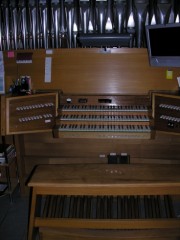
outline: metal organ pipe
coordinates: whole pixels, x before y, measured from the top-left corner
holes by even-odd
[[[78,47],[76,40],[78,33],[96,33],[100,34],[107,33],[135,33],[136,39],[134,46],[139,48],[145,46],[144,29],[144,25],[151,24],[179,22],[180,20],[180,4],[178,0],[77,0],[7,0],[0,0],[0,50],[26,49],[55,48],[74,48]]]
[[[36,20],[37,13],[37,9],[35,5],[35,3],[30,6],[31,24],[31,31],[32,37],[31,35],[32,39],[32,49],[36,49],[37,47],[37,37],[36,33],[37,19]]]
[[[156,9],[155,14],[156,12],[157,23],[160,24],[165,24],[169,22],[169,19],[171,11],[172,6],[171,4],[171,0],[167,1],[169,0],[158,0],[157,3],[157,7],[154,9]]]
[[[72,38],[73,26],[72,28],[73,24],[73,11],[74,13],[73,9],[74,5],[73,7],[73,1],[68,1],[66,5],[67,19],[67,28],[68,36],[69,46],[71,49],[72,45]]]
[[[40,11],[39,1],[37,1],[36,8],[36,29],[37,43],[37,48],[41,48],[41,40],[42,36],[41,29],[41,23],[42,23]]]
[[[11,10],[10,10],[12,14],[12,31],[13,45],[13,49],[18,49],[18,30],[17,26],[18,26],[17,22],[18,16],[18,10],[17,6],[11,6]]]
[[[125,26],[128,32],[133,32],[134,34],[135,24],[134,15],[133,6],[133,2],[132,0],[128,0],[127,3],[127,7],[126,18],[125,20],[126,22]]]
[[[69,44],[67,36],[67,23],[66,18],[65,5],[64,1],[59,1],[60,3],[60,13],[59,11],[60,17],[59,15],[60,20],[60,28],[59,32],[60,30],[59,34],[60,42],[59,46],[62,47],[68,47]],[[58,28],[59,27],[58,24],[58,20],[57,23],[57,27],[55,28]],[[56,42],[56,44],[58,48],[58,44]]]
[[[41,5],[41,12],[42,20],[41,18],[42,22],[42,41],[43,39],[42,47],[43,45],[46,50],[48,47],[48,30],[49,32],[48,25],[49,25],[48,22],[47,7],[46,5]]]
[[[174,11],[174,21],[178,23],[179,21],[180,23],[180,1],[176,1],[173,5],[175,7],[171,10]]]
[[[77,39],[76,41],[77,35],[78,33],[81,28],[80,27],[80,7],[79,0],[74,0],[73,19],[73,40],[72,38],[73,47],[76,48],[77,46]]]
[[[101,1],[97,2],[96,1],[97,16],[97,29],[98,33],[104,33],[105,31],[105,10],[107,6],[106,3],[107,2]]]
[[[88,32],[88,28],[89,12],[89,2],[83,1],[81,1],[80,4],[80,17],[81,25],[82,29],[79,30],[83,32],[83,33],[87,33]]]
[[[26,5],[27,19],[27,31],[28,45],[31,50],[33,47],[33,40],[32,36],[33,34],[32,29],[33,31],[32,24],[32,17],[31,10],[32,12],[32,7],[27,1]]]
[[[53,18],[52,11],[52,7],[54,7],[54,5],[53,0],[49,0],[47,3],[47,23],[46,27],[47,31],[47,48],[52,48],[50,47],[54,48],[54,32],[53,21],[52,16]]]
[[[149,10],[147,14],[148,14],[149,18],[147,20],[147,25],[152,25],[156,24],[156,20],[157,22],[155,15],[155,9],[154,8],[155,0],[153,0],[149,2]]]
[[[136,47],[140,48],[143,45],[142,40],[144,33],[145,29],[144,25],[145,26],[146,19],[148,8],[149,1],[148,0],[140,1],[136,0],[134,1],[135,7],[135,20],[136,36]]]
[[[114,21],[113,16],[114,16],[113,12],[113,8],[114,4],[113,0],[107,0],[107,9],[106,13],[105,26],[105,31],[108,32],[113,32],[114,28]]]
[[[118,33],[122,33],[124,30],[124,22],[126,10],[127,5],[125,0],[121,1],[115,1],[114,13],[115,17],[114,16],[115,23],[114,21],[115,27],[115,31]]]
[[[175,18],[175,8],[176,4],[174,3],[177,3],[171,0],[170,4],[171,2],[171,9],[168,22],[170,23],[174,23],[176,21]]]
[[[22,6],[21,9],[21,24],[22,40],[23,49],[27,49],[28,48],[27,39],[27,31],[28,31],[27,29],[28,25],[27,27],[27,22],[28,18],[26,10],[27,9],[26,6]]]
[[[96,1],[94,0],[90,0],[89,12],[88,21],[88,32],[95,32],[96,30]]]
[[[7,4],[4,9],[3,14],[4,12],[3,20],[4,18],[4,45],[7,50],[10,50],[10,25],[9,27],[10,23],[9,21],[10,19],[10,10],[8,4]]]

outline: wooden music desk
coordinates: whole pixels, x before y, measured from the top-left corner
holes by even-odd
[[[93,219],[71,218],[41,217],[40,208],[40,204],[42,204],[42,196],[51,195],[96,196],[101,196],[150,195],[180,195],[180,165],[153,164],[149,165],[129,164],[125,165],[97,164],[85,164],[63,165],[41,165],[37,166],[28,184],[32,191],[29,225],[28,240],[32,240],[40,227],[60,228],[91,229],[163,229],[180,229],[180,219],[176,218],[160,219]]]

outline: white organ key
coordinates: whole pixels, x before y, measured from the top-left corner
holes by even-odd
[[[60,118],[60,120],[66,120],[83,121],[116,121],[149,121],[149,119],[148,117],[144,115],[145,116],[137,115],[104,115],[83,115],[73,114],[69,115],[67,114],[63,114]]]
[[[146,106],[137,105],[133,106],[110,106],[102,105],[104,106],[92,105],[63,105],[62,108],[62,110],[67,111],[99,111],[111,111],[109,112],[118,111],[144,111],[146,112],[148,110]]]
[[[116,131],[117,132],[135,132],[133,131],[140,132],[148,132],[151,130],[149,126],[137,125],[95,125],[91,124],[87,125],[83,124],[77,125],[79,124],[61,124],[59,128],[59,130],[70,131],[99,131],[108,132],[106,131],[112,132]]]

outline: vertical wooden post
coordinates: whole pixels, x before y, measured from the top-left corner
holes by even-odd
[[[19,172],[19,176],[20,186],[21,194],[24,195],[25,193],[25,165],[23,155],[24,157],[24,136],[22,135],[14,135],[14,142],[16,150],[17,161]]]

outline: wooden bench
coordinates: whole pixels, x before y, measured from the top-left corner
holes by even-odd
[[[174,198],[171,197],[180,195],[180,165],[166,165],[154,164],[148,165],[130,164],[126,165],[96,164],[69,164],[65,165],[39,165],[35,170],[28,184],[32,191],[28,236],[28,240],[36,239],[37,234],[42,239],[123,239],[127,238],[148,239],[148,237],[155,239],[178,239],[180,236],[180,222],[179,213],[174,213]],[[117,214],[121,206],[121,213]],[[140,202],[144,204],[142,209]],[[131,214],[128,213],[131,207]],[[113,205],[115,209],[111,211]],[[126,213],[122,214],[126,209]]]

